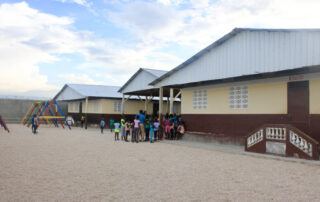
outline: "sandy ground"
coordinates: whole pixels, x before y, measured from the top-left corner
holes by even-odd
[[[39,135],[32,135],[30,129],[17,125],[9,125],[12,132],[8,135],[4,131],[0,131],[0,201],[7,201],[131,201],[287,201],[320,201],[320,166],[316,165],[291,162],[223,152],[180,145],[161,143],[135,143],[115,142],[111,133],[101,135],[97,129],[83,130],[75,127],[72,131],[55,128],[40,127]]]

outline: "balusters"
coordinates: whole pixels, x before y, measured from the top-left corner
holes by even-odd
[[[312,156],[312,144],[310,143],[306,140],[301,137],[297,134],[290,130],[289,133],[290,137],[289,140],[290,138],[290,143],[297,147],[298,148],[302,151],[306,153],[310,156]]]
[[[249,137],[247,139],[247,147],[250,147],[254,145],[263,140],[263,129],[260,130],[253,134]]]
[[[286,128],[279,128],[270,127],[266,128],[266,137],[267,139],[282,140],[286,140]]]

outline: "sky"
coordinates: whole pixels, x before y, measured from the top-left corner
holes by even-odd
[[[140,68],[148,68],[166,70],[170,70],[177,66],[236,27],[248,28],[320,28],[320,0],[195,0],[32,0],[28,1],[0,0],[0,95],[16,95],[46,97],[52,97],[67,83],[95,84],[121,86]]]

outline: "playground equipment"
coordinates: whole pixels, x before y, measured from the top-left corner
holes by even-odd
[[[42,122],[46,124],[52,124],[56,127],[59,127],[59,123],[64,129],[64,125],[63,122],[67,125],[70,130],[71,128],[64,115],[60,107],[54,98],[53,100],[38,102],[33,103],[22,120],[21,121],[22,124],[27,126],[29,128],[32,123],[32,117],[36,115],[39,120],[39,127]]]
[[[5,130],[9,133],[10,131],[5,122],[1,115],[0,116],[0,127],[1,125],[4,129]]]

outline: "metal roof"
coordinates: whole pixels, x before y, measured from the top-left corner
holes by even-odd
[[[245,28],[234,28],[233,30],[216,41],[196,54],[187,60],[170,71],[161,76],[150,83],[150,85],[155,85],[161,81],[167,78],[196,61],[207,53],[218,47],[238,34],[242,32],[248,31],[251,32],[282,32],[286,33],[295,32],[299,33],[302,32],[319,32],[320,30],[320,29],[265,29]],[[248,73],[244,71],[243,72],[237,76],[248,75],[253,75],[252,71]],[[225,75],[221,75],[222,76],[218,79],[229,78],[231,77]],[[286,70],[285,66],[284,68],[280,69],[281,70]],[[289,69],[293,69],[291,68],[286,68]],[[268,72],[272,72],[274,71],[270,71]]]
[[[125,88],[128,87],[131,82],[134,81],[134,80],[138,75],[140,75],[142,72],[147,72],[147,73],[150,73],[148,74],[148,77],[150,77],[151,76],[151,80],[150,80],[150,78],[146,78],[146,80],[148,80],[148,81],[140,80],[139,82],[140,82],[139,90],[146,90],[146,89],[151,89],[152,88],[152,86],[149,86],[150,81],[154,80],[156,78],[160,77],[161,76],[168,72],[163,70],[149,69],[149,68],[139,68],[139,70],[133,76],[131,76],[131,78],[119,89],[118,92],[122,92]],[[141,86],[144,86],[143,89],[141,89]],[[151,75],[153,75],[153,79]],[[142,84],[141,82],[143,82]]]
[[[63,88],[58,92],[54,99],[61,97],[62,93],[68,88],[72,90],[74,92],[68,94],[70,95],[65,97],[67,98],[62,98],[59,100],[68,100],[77,99],[92,98],[96,97],[97,98],[122,98],[122,94],[117,92],[118,91],[120,87],[118,86],[113,86],[97,85],[77,84],[65,84]]]

